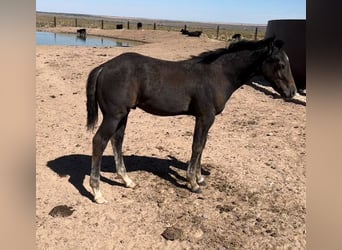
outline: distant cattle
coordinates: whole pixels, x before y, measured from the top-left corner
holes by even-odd
[[[185,29],[181,29],[181,31],[180,31],[183,35],[187,35],[193,37],[199,37],[202,33],[202,31],[194,31],[192,32]]]
[[[137,28],[138,30],[142,29],[142,23],[140,22],[137,23]]]
[[[234,34],[232,37],[233,40],[240,41],[241,39],[241,34]]]
[[[197,37],[201,36],[202,32],[203,31],[196,31],[190,32],[189,30],[188,35],[189,36],[193,37]]]
[[[116,27],[116,29],[123,29],[123,24],[117,24]]]
[[[188,34],[188,31],[185,29],[181,29],[181,31],[180,32],[184,35]]]
[[[84,29],[77,29],[77,35],[81,37],[85,37],[86,35],[86,29],[82,28]]]

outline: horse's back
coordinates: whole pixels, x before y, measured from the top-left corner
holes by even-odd
[[[129,109],[138,107],[150,113],[160,115],[194,114],[194,107],[199,107],[204,100],[212,102],[219,93],[213,93],[219,91],[215,83],[219,75],[209,65],[196,63],[192,61],[168,61],[154,58],[131,52],[122,54],[114,58],[103,65],[103,69],[99,77],[99,82],[97,91],[99,96],[99,101],[103,102],[102,106],[107,107],[114,105],[120,105]]]
[[[191,76],[193,71],[185,69],[190,65],[186,65],[181,62],[175,62],[158,59],[146,56],[136,53],[129,52],[120,55],[103,64],[97,87],[98,98],[100,105],[108,112],[114,106],[121,106],[128,109],[138,107],[150,113],[158,115],[170,115],[183,114],[187,112],[193,95],[191,86],[196,82]]]
[[[159,60],[157,59],[143,55],[138,53],[132,52],[125,52],[127,53],[123,53],[115,57],[103,64],[103,66],[110,67],[116,66],[119,64],[121,64],[127,67],[128,66],[134,64],[138,63],[137,62],[153,60]]]

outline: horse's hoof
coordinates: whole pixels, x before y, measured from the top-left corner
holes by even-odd
[[[94,202],[96,202],[98,204],[103,204],[108,203],[108,201],[104,199],[104,198],[98,187],[97,188],[93,188],[94,198]]]
[[[133,189],[137,188],[137,184],[132,181],[127,183],[126,184],[127,189],[128,188],[132,188]]]
[[[205,178],[203,176],[199,176],[201,177],[197,179],[197,184],[201,186],[205,186],[206,185]]]
[[[101,196],[101,197],[94,198],[94,201],[98,204],[106,204],[109,202]]]
[[[197,194],[201,194],[202,192],[202,191],[199,187],[197,188],[191,189],[192,192]]]
[[[206,186],[206,183],[204,179],[203,181],[199,182],[198,181],[198,185],[202,186]]]
[[[191,192],[199,194],[199,193],[203,193],[202,192],[199,186],[197,184],[195,187],[191,186],[190,182],[189,184],[188,182],[186,186]]]
[[[193,193],[200,194],[202,193],[202,190],[200,188],[196,188],[198,189],[192,190]]]

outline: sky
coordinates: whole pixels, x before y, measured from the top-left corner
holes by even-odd
[[[118,17],[136,17],[154,19],[160,19],[184,21],[191,21],[221,23],[267,24],[268,20],[281,19],[306,19],[306,0],[201,0],[131,0],[127,1],[119,0],[36,0],[36,10],[46,12],[85,14]]]

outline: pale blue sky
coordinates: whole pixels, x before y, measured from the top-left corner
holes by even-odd
[[[36,0],[36,11],[71,13],[112,16],[131,17],[137,17],[155,19],[162,19],[186,21],[192,21],[222,23],[239,23],[262,24],[267,24],[268,20],[279,19],[306,19],[306,1],[302,0],[211,0],[171,0],[167,1],[159,0],[131,0],[127,1],[119,0]]]

